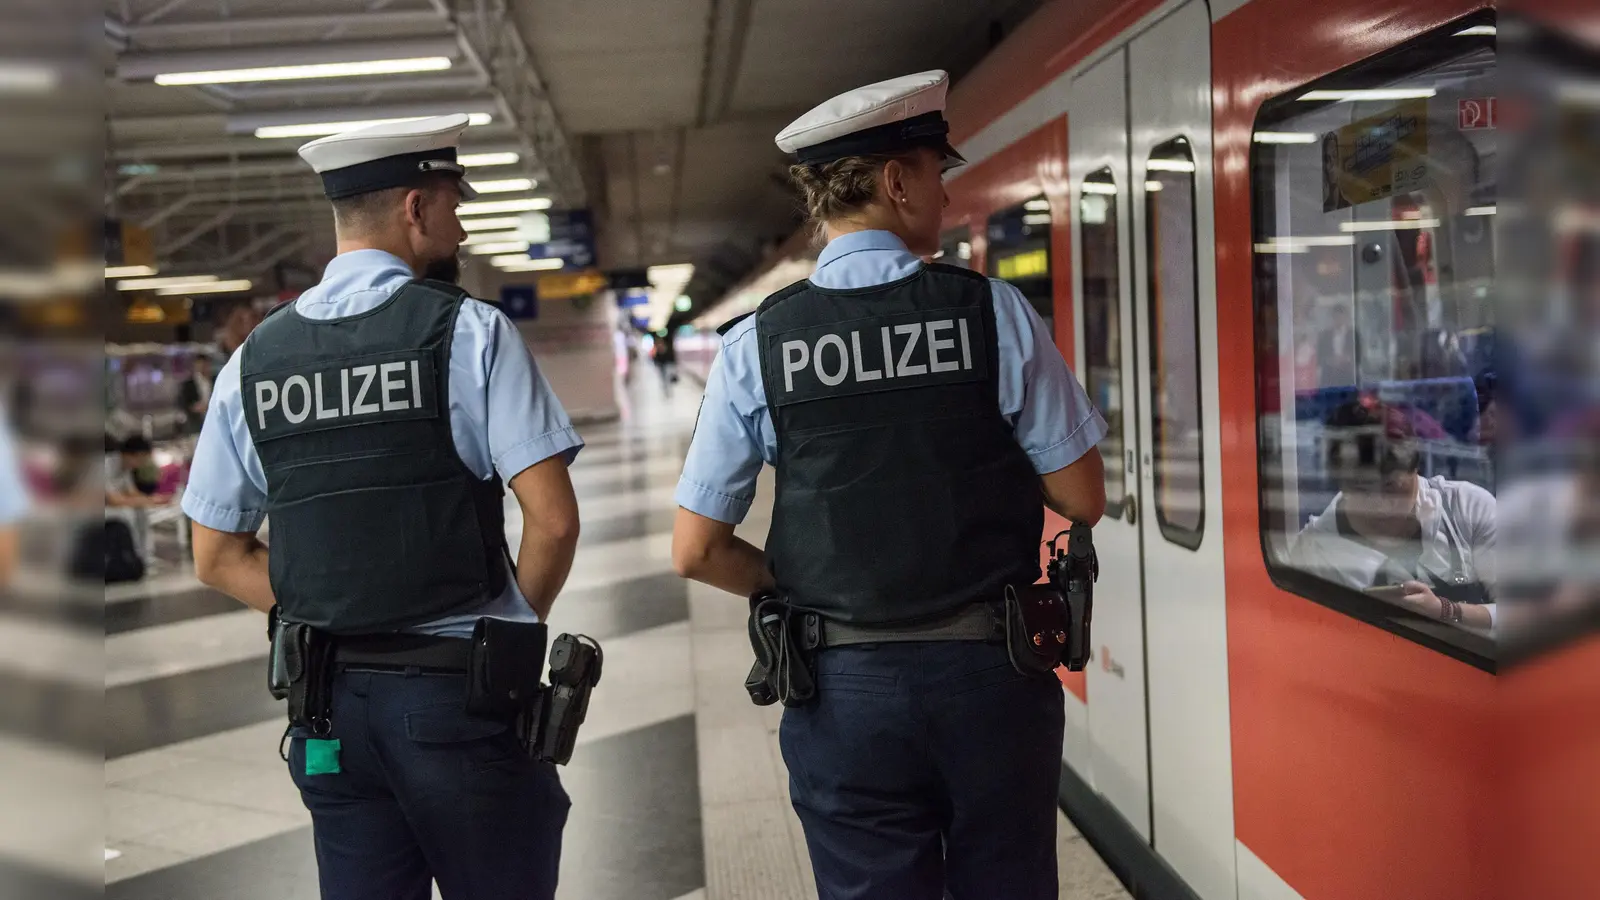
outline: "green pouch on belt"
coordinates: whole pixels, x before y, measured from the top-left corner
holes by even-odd
[[[305,774],[308,776],[330,774],[338,774],[342,771],[340,763],[340,754],[341,744],[339,740],[305,739]]]

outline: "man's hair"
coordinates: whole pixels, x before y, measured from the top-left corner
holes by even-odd
[[[368,234],[382,228],[386,217],[392,214],[396,205],[413,189],[428,191],[436,190],[459,177],[452,172],[435,172],[422,175],[412,185],[377,190],[331,201],[334,213],[336,229],[342,234],[353,235]]]
[[[150,441],[142,436],[135,435],[124,440],[119,451],[124,454],[139,454],[152,452],[152,445]]]

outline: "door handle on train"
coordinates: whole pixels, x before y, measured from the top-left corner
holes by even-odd
[[[1137,525],[1137,502],[1135,494],[1129,493],[1124,500],[1124,507],[1126,511],[1127,521],[1129,525]]]

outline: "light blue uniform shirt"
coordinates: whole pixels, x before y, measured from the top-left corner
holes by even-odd
[[[13,524],[24,517],[30,506],[30,499],[6,410],[0,407],[0,526]]]
[[[763,462],[774,464],[777,454],[776,432],[765,399],[753,315],[729,329],[710,371],[699,418],[674,499],[680,507],[729,524],[743,521],[754,498],[756,479]],[[1038,473],[1051,473],[1075,462],[1104,438],[1108,427],[1059,353],[1043,322],[1017,288],[998,279],[991,279],[998,343],[1001,410]],[[885,231],[860,231],[836,237],[821,253],[811,283],[827,289],[858,289],[895,281],[913,274],[922,264],[895,235]]]
[[[496,470],[506,483],[528,467],[559,454],[570,464],[583,445],[562,406],[539,371],[518,331],[502,313],[479,300],[464,301],[456,323],[450,360],[449,405],[454,444],[465,465],[482,479],[489,479]],[[201,525],[225,532],[254,532],[265,519],[267,481],[244,418],[239,369],[242,353],[235,353],[218,373],[182,503],[184,512]],[[404,261],[384,251],[367,249],[341,254],[329,263],[322,281],[295,300],[297,312],[310,319],[329,319],[354,315],[373,309],[415,277]],[[446,617],[413,630],[430,634],[468,638],[478,617],[538,621],[509,573],[504,593],[477,610]]]

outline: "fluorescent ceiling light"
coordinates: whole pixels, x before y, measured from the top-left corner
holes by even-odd
[[[263,126],[254,130],[255,137],[264,139],[283,138],[316,137],[325,136],[351,130],[379,125],[415,121],[429,117],[423,116],[409,116],[396,118]],[[489,113],[476,112],[469,114],[469,125],[477,126],[489,124],[493,119]]]
[[[1113,195],[1118,192],[1115,184],[1103,182],[1085,182],[1082,186],[1082,191],[1087,194]]]
[[[1153,180],[1147,180],[1144,185],[1146,192],[1155,192],[1163,190],[1163,186],[1161,182]]]
[[[528,242],[520,240],[476,244],[468,247],[468,252],[473,255],[514,254],[520,254],[525,257],[529,247]]]
[[[1343,222],[1339,225],[1342,232],[1361,232],[1403,230],[1416,230],[1439,228],[1440,220],[1436,218],[1421,218],[1415,219]]]
[[[190,276],[176,276],[157,278],[141,278],[119,281],[116,286],[118,291],[150,290],[181,286],[192,286],[219,281],[218,276],[212,275],[192,275]]]
[[[57,69],[44,63],[11,60],[0,62],[0,94],[29,94],[34,95],[51,93],[59,84],[61,76]]]
[[[465,219],[461,221],[463,228],[468,232],[511,229],[518,229],[522,221],[516,217],[497,217],[495,218]]]
[[[1156,158],[1148,160],[1146,166],[1147,170],[1172,172],[1191,173],[1196,170],[1195,163],[1187,160],[1165,159]]]
[[[457,161],[460,165],[471,168],[479,168],[517,164],[520,160],[520,154],[515,152],[490,152],[484,153],[458,155]]]
[[[458,214],[464,216],[498,214],[517,212],[538,211],[550,209],[553,202],[548,198],[524,198],[524,199],[490,201],[475,201],[461,204],[457,209]]]
[[[1493,36],[1497,35],[1497,27],[1494,25],[1477,25],[1462,30],[1455,33],[1455,36]]]
[[[1050,207],[1048,199],[1039,198],[1026,201],[1023,206],[1025,210],[1038,212],[1041,211],[1048,211]]]
[[[1481,206],[1469,207],[1463,213],[1468,216],[1478,216],[1495,215],[1497,212],[1497,206],[1493,205]]]
[[[507,230],[503,231],[486,231],[469,235],[463,242],[462,246],[471,246],[489,243],[523,240],[521,232],[517,230]],[[485,220],[467,220],[470,221],[492,221],[485,218]]]
[[[1437,93],[1435,88],[1381,88],[1377,89],[1319,90],[1308,91],[1297,99],[1303,101],[1369,101],[1423,99],[1434,97]]]
[[[248,291],[252,286],[252,281],[244,279],[217,281],[186,286],[176,286],[157,289],[156,294],[163,296],[173,296],[190,294],[213,293],[228,293]]]
[[[1051,221],[1051,217],[1047,214],[1031,214],[1023,216],[1022,221],[1024,225],[1048,225]]]
[[[471,185],[479,194],[492,193],[506,193],[531,190],[538,183],[532,179],[526,178],[513,178],[500,180],[478,181],[472,181]]]
[[[132,265],[130,266],[106,266],[105,271],[105,279],[134,278],[156,275],[157,270],[153,267],[141,265]]]
[[[452,61],[446,56],[427,57],[277,66],[157,74],[153,79],[156,84],[169,86],[238,83],[398,74],[446,70],[452,67]]]
[[[1269,238],[1267,242],[1255,244],[1254,248],[1257,252],[1270,253],[1303,253],[1314,247],[1353,246],[1356,240],[1353,235],[1341,234],[1342,235],[1277,236]]]
[[[1304,132],[1287,132],[1262,131],[1253,133],[1253,142],[1267,144],[1312,144],[1318,141],[1319,137],[1316,133]]]
[[[500,257],[492,257],[490,262],[503,271],[511,272],[548,271],[558,270],[564,267],[564,261],[559,258],[551,258],[533,259],[523,255],[509,255]]]

